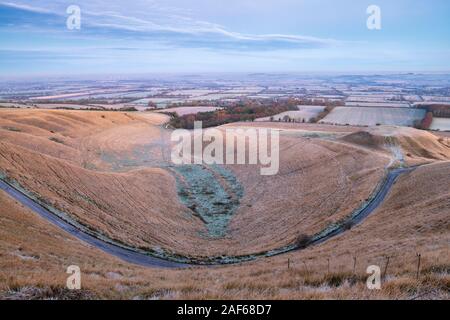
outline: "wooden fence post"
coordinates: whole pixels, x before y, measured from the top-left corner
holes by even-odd
[[[357,258],[355,255],[353,258],[353,274],[355,274],[356,270],[356,266]]]
[[[420,271],[421,255],[422,254],[418,253],[416,254],[418,259],[417,266],[417,270],[416,279],[419,279]]]

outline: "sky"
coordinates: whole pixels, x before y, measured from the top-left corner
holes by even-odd
[[[183,73],[228,72],[338,72],[342,73],[365,72],[371,73],[388,72],[450,72],[450,0],[202,0],[89,0],[83,1],[67,0],[0,0],[0,77],[11,77],[51,75]],[[367,26],[369,5],[377,5],[381,11],[381,30],[370,30]],[[71,17],[66,10],[71,4],[80,7],[81,29],[67,29],[67,19]]]

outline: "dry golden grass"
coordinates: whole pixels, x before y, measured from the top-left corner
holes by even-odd
[[[186,214],[187,209],[183,207],[176,201],[167,201],[167,199],[177,199],[174,177],[162,169],[144,169],[123,173],[110,173],[90,171],[44,155],[37,155],[19,147],[15,147],[6,143],[0,143],[0,165],[2,172],[51,206],[69,215],[71,219],[122,243],[128,243],[137,247],[145,247],[152,248],[158,246],[177,248],[180,240],[186,247],[195,245],[188,242],[191,234],[195,234],[204,229],[200,221]]]
[[[181,270],[146,269],[124,263],[82,243],[49,224],[0,192],[0,215],[0,253],[0,290],[3,298],[63,298],[178,299],[449,299],[450,269],[450,258],[448,250],[448,203],[442,203],[442,197],[449,198],[448,189],[443,195],[436,192],[436,183],[450,173],[450,162],[421,168],[400,180],[386,204],[363,224],[355,227],[347,233],[321,245],[286,255],[235,266]],[[381,290],[369,291],[365,285],[366,276],[365,269],[369,264],[378,264],[384,272],[387,256],[392,257]],[[66,267],[73,264],[79,265],[82,271],[82,292],[73,293],[65,289]],[[420,185],[416,190],[421,196],[411,200],[403,191],[418,181],[431,181]],[[422,263],[420,277],[416,279],[416,252],[422,253]],[[393,207],[402,206],[397,215],[392,214]],[[353,256],[358,259],[353,273]],[[396,199],[398,194],[404,194],[403,198]],[[290,258],[290,270],[286,267]],[[331,264],[328,270],[328,258]],[[418,225],[423,226],[425,233]]]
[[[337,142],[282,135],[280,141],[280,172],[274,176],[260,176],[258,166],[229,166],[244,187],[245,195],[242,200],[242,204],[230,223],[230,235],[247,246],[239,250],[263,250],[269,242],[271,249],[294,243],[297,237],[302,234],[313,235],[348,216],[368,199],[384,176],[384,168],[389,162],[388,158],[370,151]]]
[[[242,204],[231,222],[229,237],[212,241],[197,235],[205,227],[178,202],[174,178],[163,169],[144,168],[153,164],[141,163],[114,171],[114,161],[122,162],[133,157],[136,149],[151,144],[149,159],[164,160],[164,153],[157,147],[168,135],[161,126],[166,118],[149,114],[132,114],[105,112],[15,110],[0,110],[0,169],[27,189],[79,221],[120,241],[149,248],[159,246],[194,255],[253,252],[291,243],[300,233],[311,234],[347,215],[372,193],[390,160],[389,149],[346,138],[330,140],[314,139],[288,134],[282,135],[280,175],[268,178],[261,177],[256,167],[230,167],[246,189]],[[449,298],[449,185],[450,163],[437,161],[449,158],[448,148],[433,136],[423,135],[417,131],[396,130],[387,132],[407,155],[407,163],[432,163],[400,178],[384,205],[360,225],[323,244],[289,254],[235,266],[173,270],[147,269],[125,263],[85,244],[59,230],[0,192],[0,290],[2,298],[109,298],[176,299],[181,298],[222,299],[322,299]],[[381,291],[369,291],[365,285],[365,268],[372,263],[384,268],[389,255],[390,261],[386,278]],[[65,289],[66,267],[73,264],[81,266],[83,291],[75,293]],[[302,125],[301,130],[348,133],[355,132],[354,128]],[[420,278],[416,280],[416,253],[422,253],[422,269]],[[384,136],[378,131],[368,131],[375,136]],[[353,271],[354,257],[357,265]]]
[[[359,145],[377,150],[390,149],[398,147],[401,151],[404,162],[409,165],[416,165],[431,162],[437,160],[448,160],[450,157],[450,147],[445,140],[438,137],[429,132],[414,129],[405,127],[381,126],[353,133],[343,137],[342,140]]]
[[[26,145],[23,132],[1,130],[17,136],[17,140],[10,138],[0,144],[0,169],[9,177],[56,209],[69,214],[71,218],[110,238],[135,247],[150,249],[162,248],[187,256],[201,257],[208,256],[251,254],[292,244],[300,234],[313,234],[349,215],[371,195],[384,175],[384,168],[389,160],[387,156],[344,143],[286,135],[282,135],[280,142],[281,149],[280,172],[275,176],[261,177],[256,166],[237,166],[231,168],[243,185],[245,194],[238,211],[232,219],[227,236],[219,239],[205,239],[203,224],[192,212],[177,201],[175,179],[164,169],[147,169],[156,163],[133,162],[135,157],[139,158],[164,161],[162,145],[167,144],[169,132],[162,128],[163,118],[158,114],[137,114],[129,115],[124,113],[72,111],[67,115],[62,111],[22,111],[5,111],[10,126],[25,130],[19,123],[34,123],[31,128],[26,128],[39,139],[51,143],[40,151],[40,142],[31,148]],[[53,130],[64,143],[57,143],[41,136],[42,127]],[[68,161],[65,157],[54,156],[66,148],[78,156]],[[120,168],[121,173],[107,170],[124,163],[132,163],[128,166]],[[150,151],[144,154],[135,152],[140,148]],[[66,124],[57,128],[53,125],[60,122]],[[70,135],[70,140],[63,140]]]
[[[109,164],[99,159],[101,152],[116,151],[119,145],[124,145],[120,141],[126,139],[128,133],[136,125],[145,126],[147,130],[141,130],[141,142],[145,139],[148,144],[155,138],[155,132],[148,129],[159,126],[166,122],[168,117],[162,114],[141,114],[117,112],[97,112],[54,110],[35,110],[1,109],[0,114],[0,141],[9,142],[27,149],[64,160],[80,166],[90,167],[109,168]],[[112,151],[108,144],[110,140],[117,141]],[[115,135],[111,135],[109,129],[114,129]],[[138,134],[132,137],[137,139]]]

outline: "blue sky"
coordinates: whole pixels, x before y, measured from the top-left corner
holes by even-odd
[[[450,1],[446,0],[266,0],[92,0],[88,1],[44,0],[0,0],[0,75],[4,77],[46,75],[115,74],[200,72],[393,72],[417,71],[450,72],[450,18]],[[381,8],[382,30],[367,30],[367,7],[373,3]],[[67,30],[66,25],[68,5],[78,5],[81,9],[82,26],[80,30]]]

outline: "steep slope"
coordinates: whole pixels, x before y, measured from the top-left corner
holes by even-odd
[[[73,298],[172,299],[176,298],[205,299],[265,299],[269,298],[292,299],[449,299],[448,288],[450,282],[448,244],[450,238],[448,220],[450,213],[448,178],[450,174],[450,162],[445,162],[419,168],[399,180],[385,205],[362,224],[342,235],[316,247],[282,256],[246,264],[219,268],[197,268],[186,270],[169,270],[147,269],[129,265],[87,246],[38,217],[0,192],[0,297],[18,299]],[[390,258],[386,276],[383,280],[381,290],[368,290],[365,283],[367,266],[374,264],[385,270],[388,256]],[[69,265],[79,265],[82,273],[82,291],[72,292],[65,287],[67,277],[66,270]],[[416,280],[417,262],[416,252],[422,254],[420,278]],[[289,257],[290,269],[286,268]]]
[[[381,126],[367,129],[344,136],[341,140],[351,143],[379,150],[385,150],[389,152],[397,153],[398,160],[402,160],[409,165],[413,165],[430,162],[436,160],[446,160],[450,159],[450,146],[446,144],[444,140],[431,133],[426,131],[403,127]]]

